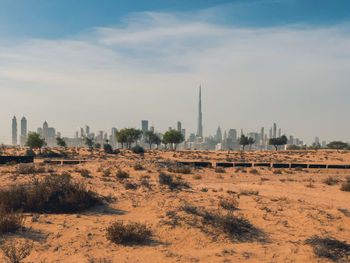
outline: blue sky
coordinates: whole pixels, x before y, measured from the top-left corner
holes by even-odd
[[[46,120],[65,136],[72,136],[79,127],[89,124],[93,130],[108,130],[113,126],[120,128],[127,126],[140,127],[140,119],[148,119],[160,132],[175,124],[177,120],[181,120],[188,133],[195,131],[197,114],[197,90],[200,83],[203,87],[203,118],[205,135],[214,134],[218,125],[225,129],[234,128],[246,131],[258,131],[262,125],[268,129],[275,120],[285,133],[304,138],[309,144],[316,135],[325,140],[341,139],[350,142],[350,124],[346,122],[349,112],[348,106],[350,75],[350,1],[301,0],[213,1],[177,1],[47,0],[0,0],[0,89],[1,95],[0,120],[8,125],[0,125],[0,142],[10,142],[10,122],[13,114],[19,117],[26,115],[30,130],[34,130]]]
[[[137,0],[44,0],[0,0],[0,32],[2,36],[15,37],[27,37],[58,38],[73,35],[92,28],[108,26],[119,24],[123,18],[131,13],[148,11],[159,12],[190,12],[218,7],[220,11],[220,16],[206,17],[212,21],[218,23],[240,26],[249,26],[260,27],[302,23],[312,25],[329,25],[349,21],[350,17],[350,1],[346,0],[240,0],[196,0],[192,1],[184,0],[155,0],[149,1]]]

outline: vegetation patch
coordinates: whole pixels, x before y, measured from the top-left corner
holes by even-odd
[[[106,230],[106,239],[116,244],[121,244],[125,245],[128,244],[140,244],[145,243],[145,242],[150,240],[152,236],[152,231],[147,226],[143,224],[137,223],[124,224],[123,222],[119,221],[110,225]]]
[[[330,176],[328,177],[322,181],[324,184],[331,185],[337,184],[339,182],[336,178],[335,180],[332,176]]]
[[[232,241],[248,242],[259,241],[263,241],[265,236],[265,235],[262,231],[251,224],[247,219],[240,217],[235,216],[234,214],[230,212],[225,214],[222,214],[216,211],[208,211],[204,209],[204,208],[186,205],[180,208],[180,210],[194,217],[192,219],[186,218],[184,221],[195,227],[199,228],[204,232],[213,235],[215,238],[219,235],[223,235],[227,237]]]
[[[310,245],[313,249],[314,252],[317,257],[323,257],[333,261],[348,260],[350,259],[350,245],[345,242],[340,241],[335,239],[327,238],[322,238],[317,236],[313,236],[305,241],[305,245],[306,244]]]
[[[23,227],[24,219],[22,213],[7,212],[5,208],[1,207],[0,210],[0,235],[10,232],[14,232]]]
[[[120,169],[119,168],[116,174],[116,177],[119,179],[125,179],[130,177],[128,172],[124,171]]]
[[[340,189],[341,191],[345,191],[350,192],[350,183],[348,182],[344,183],[343,183]]]
[[[26,212],[53,213],[73,213],[87,209],[100,202],[95,193],[87,190],[83,184],[73,183],[70,176],[64,175],[58,175],[54,176],[48,176],[40,181],[36,180],[32,183],[28,185],[14,185],[6,190],[0,190],[0,205],[4,208],[6,212],[23,210],[22,211]]]
[[[167,185],[171,190],[176,189],[186,188],[190,188],[189,184],[186,182],[185,182],[180,178],[173,179],[175,178],[172,175],[161,172],[159,175],[159,184],[162,185]]]
[[[238,200],[234,197],[230,197],[232,198],[226,198],[220,199],[219,203],[220,204],[218,205],[224,209],[229,210],[233,210],[237,209],[239,204]]]

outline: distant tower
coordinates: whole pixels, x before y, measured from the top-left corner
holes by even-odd
[[[203,137],[203,133],[202,116],[202,109],[201,92],[201,85],[199,88],[199,97],[198,114],[198,122],[197,133],[197,137]]]
[[[218,126],[216,134],[216,139],[219,143],[222,142],[222,132],[220,126]]]
[[[182,124],[179,120],[177,123],[177,130],[178,132],[182,132]]]
[[[15,116],[14,116],[12,120],[12,143],[15,147],[17,144],[17,120]]]
[[[27,135],[27,121],[25,117],[24,116],[21,120],[21,128],[20,143],[21,146],[25,146],[24,145],[26,141]]]
[[[145,134],[148,130],[148,120],[142,120],[141,122],[142,132],[144,136]]]
[[[275,122],[273,125],[273,138],[276,138],[277,136],[277,125]]]
[[[44,134],[42,134],[44,139],[47,144],[48,140],[48,124],[46,120],[43,124],[42,133]]]

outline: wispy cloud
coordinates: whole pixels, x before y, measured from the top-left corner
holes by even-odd
[[[45,119],[52,120],[53,124],[65,133],[72,134],[76,126],[88,122],[98,129],[112,126],[139,125],[139,119],[148,118],[161,130],[182,119],[189,130],[195,129],[197,87],[201,81],[204,87],[204,115],[206,131],[213,132],[219,123],[226,128],[257,128],[276,120],[289,132],[305,136],[310,140],[314,134],[326,138],[337,137],[349,140],[347,131],[350,127],[341,120],[347,116],[345,97],[349,97],[350,44],[349,25],[344,24],[327,28],[300,26],[256,28],[225,26],[200,19],[193,19],[188,14],[140,13],[128,17],[121,25],[105,28],[96,28],[92,31],[67,39],[54,40],[36,39],[24,39],[20,41],[0,43],[0,83],[4,101],[0,115],[3,120],[10,119],[9,113],[27,114],[33,128]],[[9,128],[2,125],[0,140],[8,140]],[[333,125],[330,129],[328,123]]]

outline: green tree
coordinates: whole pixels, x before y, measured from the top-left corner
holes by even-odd
[[[136,142],[140,139],[142,135],[142,131],[138,129],[132,128],[124,128],[116,133],[116,138],[118,142],[122,144],[122,148],[124,148],[124,144],[126,144],[127,148],[130,149],[131,149],[131,145]]]
[[[327,148],[332,149],[344,149],[348,147],[348,144],[344,142],[340,141],[334,141],[330,142],[328,145],[327,143]]]
[[[288,139],[287,138],[285,135],[280,136],[282,137],[274,138],[270,138],[269,141],[269,145],[273,145],[275,148],[277,152],[278,148],[278,147],[283,145],[287,144]]]
[[[254,139],[251,137],[249,137],[248,140],[248,144],[250,147],[250,151],[252,146],[255,142],[255,139]]]
[[[152,131],[146,131],[145,135],[145,139],[146,143],[150,144],[149,145],[149,149],[153,148],[152,147],[152,144],[157,144],[158,141],[158,145],[161,141],[161,140],[159,136]]]
[[[311,146],[308,147],[308,149],[315,150],[317,150],[321,148],[321,147],[320,143],[318,143],[314,142]]]
[[[184,137],[182,133],[178,131],[174,130],[170,130],[166,132],[165,132],[163,136],[162,141],[165,144],[169,144],[171,149],[176,150],[178,144],[184,141]]]
[[[243,134],[242,134],[240,138],[239,143],[243,148],[243,152],[244,150],[246,145],[249,145],[249,141],[248,137]]]
[[[27,139],[25,145],[26,146],[30,148],[30,149],[34,149],[38,148],[40,151],[41,153],[41,148],[46,145],[46,143],[44,139],[43,139],[39,133],[34,132],[30,132],[27,137]]]
[[[57,138],[56,136],[56,142],[58,146],[65,148],[67,146],[65,140],[62,138],[58,136]]]
[[[90,150],[92,150],[94,143],[94,142],[93,138],[85,137],[84,138],[84,144],[90,148]]]

